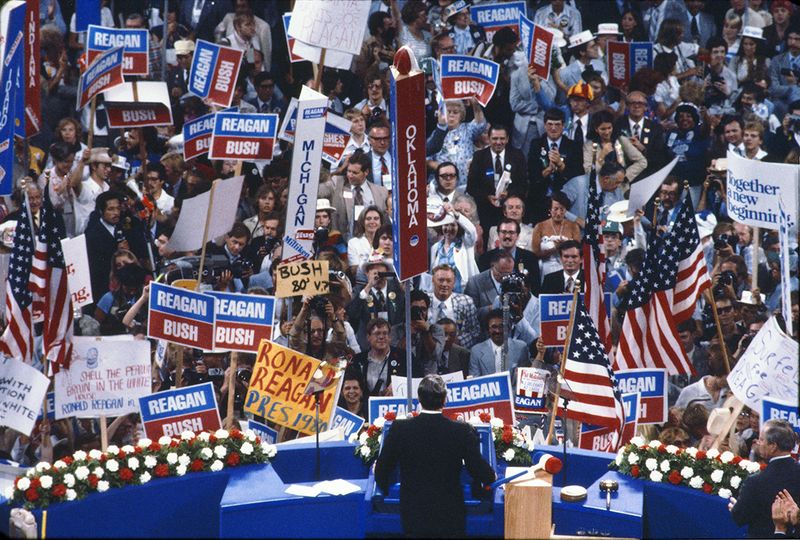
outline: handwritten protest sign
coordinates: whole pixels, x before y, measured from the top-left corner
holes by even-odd
[[[156,441],[162,436],[179,437],[183,431],[190,431],[199,432],[205,430],[213,431],[222,428],[214,390],[212,382],[202,384],[159,392],[142,397],[138,400],[140,413],[144,427],[146,437]]]
[[[550,347],[563,347],[566,337],[567,329],[569,321],[573,295],[570,293],[562,294],[542,294],[539,298],[541,329],[541,338],[544,345]],[[610,316],[611,298],[610,293],[604,293],[604,298],[607,316]],[[583,300],[583,293],[579,295]]]
[[[763,428],[765,422],[769,420],[784,420],[789,422],[793,427],[795,432],[800,433],[800,414],[797,401],[787,401],[765,397],[762,400],[762,407],[760,413],[760,427]]]
[[[316,433],[315,410],[315,403],[312,395],[303,395],[318,368],[324,377],[332,376],[330,367],[321,368],[321,362],[314,358],[268,341],[262,341],[260,346],[245,400],[244,410],[279,425],[307,434]],[[327,430],[334,414],[341,384],[341,377],[326,388],[320,397],[319,432]]]
[[[668,420],[668,396],[667,373],[665,369],[651,369],[641,368],[614,371],[621,393],[640,393],[640,413],[637,424],[662,424]]]
[[[149,302],[148,337],[163,339],[170,342],[202,349],[212,349],[214,344],[215,302],[214,297],[192,291],[151,281]]]
[[[534,69],[534,73],[543,79],[548,80],[550,73],[550,68],[552,48],[554,40],[554,34],[549,30],[541,26],[535,24],[521,13],[519,21],[519,33],[529,66]]]
[[[281,298],[302,295],[317,295],[329,293],[328,268],[328,261],[320,260],[308,260],[287,264],[282,264],[277,267],[277,278],[275,296]]]
[[[453,419],[459,419],[468,420],[483,413],[488,413],[495,417],[500,418],[506,423],[513,424],[515,420],[512,394],[509,371],[495,374],[473,378],[460,382],[447,383],[447,399],[443,413]]]
[[[245,114],[230,112],[221,112],[216,114],[212,132],[211,146],[209,159],[268,160],[272,159],[279,118],[277,114],[265,114],[255,113]]]
[[[266,442],[269,444],[275,444],[277,441],[278,433],[279,432],[262,423],[251,419],[246,422],[246,428],[252,430],[261,438],[262,442]]]
[[[124,82],[122,69],[123,61],[123,50],[119,48],[114,48],[100,54],[84,73],[79,77],[77,97],[78,95],[77,110],[81,109],[100,93]]]
[[[282,19],[286,41],[287,47],[289,54],[290,62],[294,63],[299,62],[306,60],[301,56],[295,54],[293,50],[294,46],[295,40],[289,33],[289,27],[291,19],[291,12],[283,13]]]
[[[274,297],[268,296],[211,291],[206,294],[215,298],[215,306],[216,320],[214,346],[214,350],[231,350],[249,352],[257,352],[261,339],[271,339],[275,305]]]
[[[490,60],[466,55],[441,55],[441,81],[444,100],[454,99],[458,100],[475,97],[479,103],[485,107],[493,96],[497,83],[500,68],[498,64]]]
[[[173,123],[170,97],[166,82],[156,81],[137,81],[119,85],[105,92],[104,97],[109,127],[116,128],[125,128],[172,125]]]
[[[546,412],[547,384],[550,374],[547,370],[530,367],[518,367],[516,372],[517,380],[515,399],[514,405],[517,412],[535,413]]]
[[[27,436],[32,432],[49,384],[49,379],[38,370],[18,360],[11,358],[4,358],[0,364],[0,425],[7,426]]]
[[[625,423],[623,427],[619,444],[617,443],[618,435],[614,429],[602,426],[594,426],[582,424],[579,439],[579,448],[596,451],[607,452],[614,452],[621,445],[627,444],[636,433],[639,410],[640,398],[638,393],[631,394],[622,394],[622,400],[625,416]]]
[[[55,413],[57,419],[70,417],[85,418],[93,418],[102,415],[117,416],[138,411],[138,398],[149,394],[151,390],[150,348],[148,342],[143,340],[133,340],[131,335],[130,339],[118,340],[97,339],[93,337],[73,337],[73,355],[69,370],[61,370],[55,374]]]
[[[85,237],[83,234],[72,238],[66,238],[61,240],[61,244],[66,266],[67,281],[73,304],[76,307],[92,304],[94,301],[92,293],[88,259]]]
[[[520,17],[525,15],[526,11],[526,6],[524,1],[518,1],[514,2],[507,2],[475,5],[469,6],[471,18],[477,25],[483,29],[486,34],[487,41],[491,42],[493,34],[505,26],[511,27],[515,32],[519,32],[518,22]]]
[[[329,429],[341,428],[343,431],[344,439],[347,440],[351,434],[357,433],[365,423],[365,419],[356,414],[352,413],[341,407],[337,406],[335,412],[334,416],[330,424]]]
[[[360,51],[366,27],[366,21],[370,11],[370,3],[359,0],[329,0],[322,2],[315,0],[296,0],[289,24],[288,33],[296,40],[295,47],[299,41],[311,46],[345,52],[356,56]]]
[[[780,225],[779,203],[783,204],[784,210],[789,219],[789,227],[797,223],[798,208],[797,204],[798,194],[798,166],[788,164],[778,164],[743,158],[729,151],[727,155],[728,170],[727,175],[727,207],[729,216],[736,221],[751,226],[777,230]]]
[[[405,398],[407,394],[407,381],[406,377],[396,375],[392,375],[391,379],[392,397]],[[464,379],[463,372],[458,371],[452,373],[442,374],[441,376],[445,383],[449,385],[450,383],[463,381]],[[412,397],[416,399],[419,385],[423,379],[421,378],[412,378]]]
[[[235,90],[235,85],[243,57],[243,51],[230,47],[219,45],[202,40],[197,40],[189,75],[188,88],[189,92],[201,98],[207,98],[210,103],[223,107],[229,107]]]
[[[147,29],[118,29],[99,26],[89,25],[86,44],[88,60],[90,65],[102,52],[117,48],[124,49],[124,57],[122,63],[123,75],[148,75],[149,67],[149,33]]]
[[[782,332],[776,321],[775,317],[771,317],[761,328],[731,371],[727,378],[730,389],[738,399],[754,410],[760,410],[760,402],[763,397],[797,403],[798,395],[798,344]]]
[[[393,412],[397,414],[398,418],[403,418],[408,414],[407,405],[407,398],[387,397],[370,397],[368,403],[368,420],[371,424],[378,418],[383,416],[389,412]],[[419,411],[420,407],[418,399],[414,398],[412,402],[413,411]]]

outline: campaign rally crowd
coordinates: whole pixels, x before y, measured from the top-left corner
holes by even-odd
[[[315,217],[315,257],[329,261],[330,294],[277,300],[272,340],[319,359],[348,358],[339,405],[365,417],[368,397],[390,394],[392,376],[406,374],[406,348],[411,346],[413,377],[461,371],[465,377],[492,374],[517,367],[561,362],[560,350],[542,344],[539,295],[585,289],[583,239],[593,181],[604,250],[605,292],[610,293],[611,359],[620,340],[633,280],[639,275],[654,240],[668,234],[686,205],[692,210],[711,286],[675,330],[693,372],[668,377],[669,419],[663,426],[644,426],[645,435],[680,447],[710,445],[707,418],[729,395],[726,376],[758,331],[774,313],[796,341],[798,334],[797,234],[792,228],[788,268],[782,263],[778,231],[735,222],[729,214],[726,173],[730,154],[770,163],[800,164],[800,8],[787,0],[527,0],[527,17],[556,34],[548,79],[530,67],[516,31],[504,26],[489,36],[470,16],[470,3],[445,0],[372,0],[363,44],[349,69],[324,68],[319,91],[329,97],[328,111],[352,122],[349,142],[339,163],[322,165]],[[304,85],[314,86],[315,72],[311,62],[291,62],[281,16],[292,9],[290,1],[222,0],[170,0],[165,14],[160,0],[101,1],[101,26],[149,29],[149,74],[138,79],[161,81],[164,62],[174,124],[124,130],[109,129],[103,99],[97,98],[90,144],[90,107],[75,111],[78,76],[85,65],[86,32],[75,32],[75,0],[41,0],[41,130],[27,141],[17,139],[14,195],[4,198],[0,211],[4,223],[19,220],[26,190],[35,229],[45,196],[63,219],[68,237],[85,234],[94,303],[75,312],[74,335],[147,337],[149,282],[196,277],[199,252],[171,252],[168,243],[185,201],[211,190],[212,181],[235,176],[238,162],[184,157],[182,125],[212,110],[187,87],[197,39],[223,44],[245,52],[231,107],[247,112],[283,114]],[[391,115],[388,73],[397,49],[409,45],[426,77],[426,133],[429,272],[412,281],[410,343],[406,342],[404,286],[393,273]],[[225,236],[208,241],[201,289],[272,296],[282,252],[293,147],[282,140],[271,161],[242,163],[244,181],[234,224]],[[187,348],[157,351],[153,340],[152,390],[174,387],[177,365],[182,360],[181,385],[213,382],[223,418],[229,392],[236,393],[235,414],[239,418],[256,354],[239,354],[235,377],[229,378],[229,353]],[[40,423],[29,438],[4,429],[0,450],[5,457],[27,465],[100,446],[98,421],[66,419]],[[501,66],[494,94],[485,107],[473,99],[441,103],[433,73],[441,54],[467,54],[492,60]],[[622,88],[608,85],[607,42],[652,42],[653,66],[637,69]],[[742,457],[760,461],[759,411],[745,407],[723,447]],[[678,160],[647,205],[627,215],[630,186],[667,166]],[[142,434],[138,414],[110,419],[109,442],[123,446]],[[782,321],[781,275],[791,274],[791,321]],[[504,332],[502,294],[512,290],[508,332]],[[6,228],[4,252],[13,247],[13,228]],[[36,350],[33,365],[42,367],[41,350]]]

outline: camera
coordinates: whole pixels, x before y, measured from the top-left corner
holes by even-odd
[[[166,283],[170,284],[176,280],[181,279],[198,279],[200,260],[200,256],[188,256],[175,259],[163,261],[159,268],[160,273],[165,273]],[[207,255],[203,267],[203,272],[202,281],[206,283],[213,283],[215,279],[221,275],[223,271],[230,270],[231,266],[226,255]]]
[[[324,320],[327,318],[326,308],[328,304],[327,298],[320,296],[314,296],[309,300],[308,305],[310,310],[319,317]]]
[[[724,233],[717,237],[714,241],[714,250],[720,250],[724,249],[729,246],[733,249],[737,243],[737,239],[732,235],[726,234],[728,233]]]
[[[730,270],[726,270],[720,274],[719,283],[726,285],[733,285],[736,279],[736,276],[734,272]]]
[[[796,79],[800,79],[800,69],[786,68],[779,69],[782,76],[788,76],[793,75]]]
[[[411,320],[425,320],[424,308],[417,306],[410,306],[410,312]]]
[[[518,295],[524,292],[524,277],[518,273],[514,272],[503,277],[500,284],[501,294],[505,294]]]
[[[248,270],[252,271],[254,267],[253,263],[249,259],[239,258],[230,265],[230,269],[233,277],[238,279],[242,278],[244,273]]]
[[[346,279],[346,274],[342,271],[333,270],[329,270],[329,281],[343,280]]]
[[[313,241],[317,246],[325,244],[328,240],[329,234],[329,229],[325,227],[318,227],[314,232],[314,239]]]
[[[244,404],[250,379],[252,375],[252,370],[248,367],[237,368],[234,401],[234,406],[235,410],[240,411],[243,409]]]
[[[800,115],[789,115],[788,130],[795,134],[800,134]]]

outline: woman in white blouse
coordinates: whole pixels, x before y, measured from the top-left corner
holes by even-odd
[[[373,250],[373,242],[376,231],[382,227],[386,222],[386,218],[382,212],[375,206],[368,206],[362,211],[360,216],[357,218],[353,236],[348,242],[348,264],[352,276],[355,276],[359,266],[368,259]]]
[[[434,228],[440,235],[440,239],[431,247],[430,265],[431,269],[441,264],[447,264],[454,268],[456,273],[454,292],[461,294],[469,278],[479,273],[474,248],[477,238],[477,231],[472,222],[465,216],[455,211],[450,203],[444,203],[440,212],[435,216],[428,216],[428,228]]]

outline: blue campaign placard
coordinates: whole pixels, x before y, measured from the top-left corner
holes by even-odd
[[[446,408],[473,406],[498,401],[510,401],[511,395],[509,376],[507,372],[447,383],[447,397]]]
[[[141,417],[143,422],[151,422],[168,418],[212,410],[216,410],[216,403],[213,383],[209,382],[203,384],[167,390],[144,396],[139,398]]]
[[[240,137],[261,139],[276,138],[278,123],[278,114],[250,113],[246,114],[234,112],[226,111],[216,113],[213,128],[214,136]]]
[[[79,33],[87,31],[89,25],[101,25],[100,8],[101,0],[77,0],[76,11],[75,9],[76,27],[75,31]]]
[[[535,24],[523,14],[520,15],[518,23],[518,31],[525,55],[525,58],[530,58],[533,47],[534,30]]]
[[[272,326],[275,303],[275,298],[271,296],[251,295],[213,291],[205,293],[217,299],[215,309],[217,322],[229,322]]]
[[[365,419],[356,414],[352,413],[341,407],[337,406],[335,410],[334,416],[329,425],[329,429],[340,427],[344,429],[344,439],[347,440],[351,435],[359,432],[365,422]]]
[[[656,369],[639,368],[627,370],[619,370],[614,373],[621,393],[637,393],[641,395],[639,424],[658,424],[666,422],[668,411],[668,396],[667,373],[665,369]]]
[[[762,429],[764,424],[768,420],[778,419],[788,421],[793,427],[795,432],[800,434],[800,416],[798,412],[798,404],[787,401],[772,399],[768,397],[763,397],[762,402],[760,422]]]
[[[499,65],[491,60],[465,55],[442,55],[441,60],[441,74],[443,78],[443,86],[448,78],[474,78],[492,84],[496,84],[499,73]]]
[[[95,51],[103,51],[118,47],[124,48],[126,53],[147,53],[148,49],[148,31],[145,29],[119,29],[90,25],[88,28],[87,45],[87,49]]]
[[[260,437],[262,441],[271,444],[275,444],[277,441],[278,431],[260,422],[250,419],[247,424],[247,428],[252,430]]]
[[[173,286],[151,282],[151,298],[149,309],[203,323],[214,323],[215,298],[209,295]]]
[[[202,40],[197,40],[190,70],[190,76],[188,88],[191,93],[202,98],[208,97],[211,87],[213,75],[220,49],[218,45]]]
[[[526,4],[523,0],[515,2],[504,2],[500,3],[476,5],[470,6],[470,14],[473,21],[486,32],[488,40],[491,40],[493,33],[505,26],[512,26],[516,31],[520,15],[526,15]]]
[[[395,412],[400,417],[404,417],[407,413],[407,402],[406,398],[383,397],[370,397],[368,405],[368,419],[370,423],[374,423],[375,419],[383,416],[388,412]],[[412,405],[416,411],[420,409],[418,399],[412,399]]]
[[[653,63],[653,43],[649,42],[634,42],[630,44],[630,76],[633,76],[639,69],[652,67]]]

